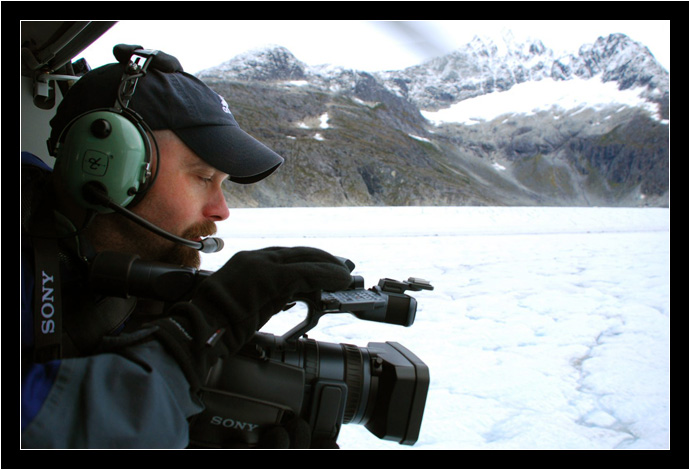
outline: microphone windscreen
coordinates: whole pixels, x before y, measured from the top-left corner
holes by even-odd
[[[200,251],[204,253],[215,253],[220,251],[224,248],[224,243],[222,239],[218,238],[206,238],[201,241],[202,246]]]

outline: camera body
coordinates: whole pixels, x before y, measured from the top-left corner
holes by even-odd
[[[348,289],[337,292],[322,292],[293,299],[284,309],[288,309],[302,301],[308,308],[305,319],[282,336],[259,332],[235,355],[219,361],[211,369],[202,390],[205,410],[190,422],[190,445],[195,447],[218,448],[257,445],[263,431],[297,416],[308,422],[313,440],[320,439],[335,441],[343,424],[361,424],[377,437],[412,446],[418,439],[429,385],[429,368],[415,354],[397,342],[371,342],[365,348],[349,344],[320,342],[305,336],[325,314],[350,313],[363,320],[410,326],[414,323],[418,302],[405,291],[434,290],[429,282],[414,277],[402,282],[383,278],[376,286],[365,290],[362,276],[354,276]],[[123,297],[131,295],[170,302],[188,299],[198,284],[214,272],[141,260],[138,256],[104,251],[93,260],[90,275],[91,288],[102,294]],[[343,263],[352,271],[355,264],[342,258]]]
[[[433,289],[428,282],[411,278],[405,282],[383,279],[370,290],[363,290],[361,277],[355,276],[353,284],[347,291],[321,293],[320,298],[299,298],[308,305],[307,319],[282,336],[260,332],[237,354],[216,364],[210,373],[202,392],[206,410],[196,417],[190,427],[190,441],[193,446],[219,448],[243,443],[250,447],[257,445],[263,431],[297,415],[309,424],[313,439],[335,441],[343,424],[362,424],[375,436],[407,445],[414,445],[419,435],[430,379],[428,366],[412,352],[397,342],[373,342],[364,347],[341,343],[320,342],[306,337],[305,333],[316,325],[324,314],[348,312],[362,319],[409,326],[414,322],[417,300],[405,294],[405,290]]]

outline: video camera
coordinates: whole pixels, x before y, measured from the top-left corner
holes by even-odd
[[[257,446],[262,430],[281,424],[289,416],[299,416],[309,424],[313,440],[336,440],[343,423],[363,424],[374,436],[411,446],[418,440],[429,384],[429,369],[416,355],[397,342],[371,342],[365,348],[349,344],[321,342],[307,337],[306,333],[317,325],[320,318],[327,314],[350,313],[361,319],[411,327],[415,319],[417,302],[404,291],[434,290],[427,280],[411,278],[403,282],[381,278],[378,285],[366,290],[362,276],[353,276],[353,282],[346,291],[328,292],[296,298],[286,309],[302,301],[308,308],[305,320],[281,336],[259,331],[237,354],[217,363],[211,370],[202,391],[206,409],[190,423],[190,444],[196,447],[224,448],[242,443],[249,447]],[[131,256],[98,254],[107,258],[92,263],[91,282],[102,290],[113,289],[113,277],[125,278],[114,295],[123,294],[154,297],[160,300],[179,300],[212,272],[143,261]],[[346,261],[351,272],[355,265]],[[121,272],[122,276],[115,276],[113,270]]]

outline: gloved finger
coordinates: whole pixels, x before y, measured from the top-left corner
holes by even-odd
[[[337,264],[343,264],[336,257],[325,251],[317,248],[309,247],[300,246],[296,247],[271,247],[263,250],[276,253],[281,259],[282,263],[311,262],[327,262]]]
[[[311,438],[311,430],[308,424],[304,419],[298,418],[294,418],[284,425],[286,430],[290,437],[290,448],[297,449],[305,449],[310,448]]]
[[[308,293],[322,290],[333,291],[346,289],[352,283],[352,276],[346,268],[328,263],[299,263],[291,266],[290,274],[292,275],[291,281],[286,289],[286,293],[293,295],[299,293]]]
[[[290,448],[290,437],[286,429],[280,426],[275,426],[265,431],[261,436],[257,446],[258,448],[267,449],[286,449]]]
[[[317,248],[305,247],[284,248],[273,247],[258,251],[265,254],[268,262],[275,264],[274,269],[281,268],[285,270],[285,274],[289,276],[285,279],[289,281],[286,285],[287,294],[292,295],[296,293],[306,293],[321,290],[338,290],[347,288],[350,284],[352,279],[349,269],[341,261],[331,254]]]
[[[337,265],[345,265],[342,261],[325,251],[317,248],[309,247],[277,247],[276,246],[248,252],[245,253],[252,253],[260,256],[265,255],[266,259],[279,264],[289,264],[305,262],[324,262]]]
[[[252,292],[264,299],[287,302],[295,293],[307,293],[322,290],[338,290],[347,288],[352,279],[349,269],[338,259],[326,252],[318,249],[305,247],[289,248],[272,247],[254,251],[244,251],[236,254],[218,271],[210,277],[221,282],[228,281],[226,288],[235,290],[245,296]]]
[[[311,442],[310,447],[312,449],[340,449],[339,445],[335,441],[327,439],[316,440]]]

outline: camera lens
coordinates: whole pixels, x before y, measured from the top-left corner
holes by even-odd
[[[363,416],[366,406],[366,396],[364,388],[365,379],[364,370],[364,362],[363,353],[359,347],[347,344],[341,344],[345,361],[345,376],[344,380],[348,388],[347,400],[343,422],[346,424],[355,421],[359,421]]]
[[[286,355],[282,359],[305,370],[305,385],[309,386],[321,380],[334,380],[347,386],[347,398],[344,406],[343,423],[359,423],[367,419],[367,407],[372,391],[372,382],[370,362],[370,356],[367,350],[354,345],[342,343],[338,344],[321,342],[310,339],[300,339],[297,355]]]

